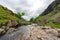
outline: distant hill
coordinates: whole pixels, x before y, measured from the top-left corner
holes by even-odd
[[[39,24],[39,25],[43,25],[46,26],[44,25],[52,26],[54,28],[60,28],[60,0],[57,0],[55,1],[51,4],[50,4],[46,10],[38,17],[32,22]]]

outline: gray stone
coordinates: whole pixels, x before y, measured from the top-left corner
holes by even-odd
[[[39,26],[34,24],[35,25],[28,25],[19,27],[16,31],[9,34],[7,34],[1,37],[0,40],[60,40],[59,36],[58,38],[56,34],[58,33],[57,30],[57,29],[50,28],[50,29],[43,30],[42,27],[43,26]],[[60,31],[58,29],[59,33],[60,33]],[[47,26],[46,25],[46,27],[47,27]],[[48,25],[48,27],[49,27],[49,26]]]

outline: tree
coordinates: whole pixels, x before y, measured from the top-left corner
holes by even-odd
[[[36,19],[32,18],[31,17],[30,22],[34,22],[34,20]]]
[[[24,12],[20,13],[19,11],[17,14],[21,19],[21,16],[25,15],[24,14]]]

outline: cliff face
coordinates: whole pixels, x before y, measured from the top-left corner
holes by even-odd
[[[55,0],[57,1],[52,2],[52,4],[50,4],[46,10],[38,17],[36,18],[34,22],[40,25],[47,25],[60,28],[60,0]]]

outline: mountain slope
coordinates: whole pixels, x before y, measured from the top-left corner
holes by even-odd
[[[9,20],[15,20],[21,24],[28,24],[28,22],[22,19],[22,18],[15,14],[10,10],[0,5],[0,24],[8,21]]]
[[[45,11],[46,12],[44,12],[38,17],[34,20],[34,23],[36,23],[40,25],[44,25],[45,27],[45,25],[52,26],[54,28],[60,28],[60,0],[57,0],[53,2]]]

